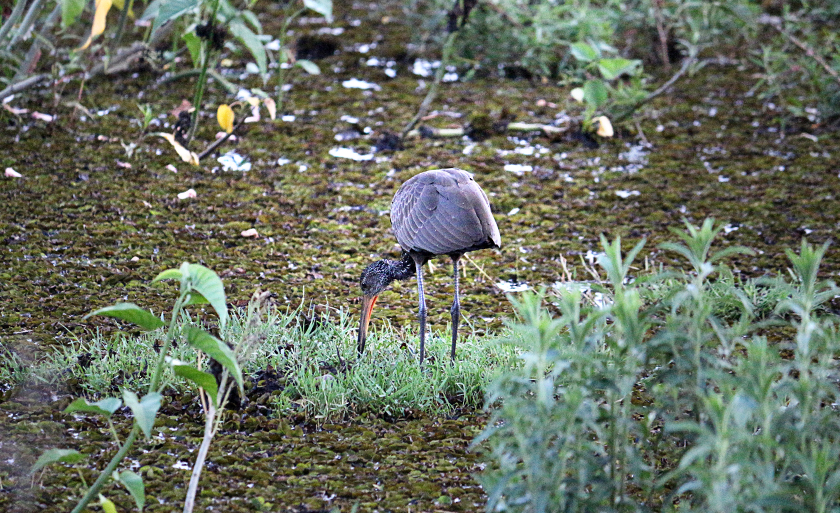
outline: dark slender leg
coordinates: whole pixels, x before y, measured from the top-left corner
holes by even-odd
[[[423,262],[421,259],[415,258],[416,271],[418,287],[419,301],[419,312],[420,334],[420,355],[419,359],[421,368],[423,366],[425,355],[426,316],[426,308],[424,292],[422,270],[423,272]]]
[[[459,263],[460,255],[452,256],[453,264],[454,294],[453,304],[451,308],[452,332],[451,364],[454,363],[457,337],[460,318],[459,284]]]

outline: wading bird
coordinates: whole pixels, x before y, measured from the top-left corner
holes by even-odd
[[[362,310],[357,349],[360,356],[364,351],[368,326],[377,297],[395,280],[405,280],[416,274],[419,297],[420,347],[420,366],[425,359],[426,310],[422,271],[423,265],[434,256],[448,255],[453,261],[454,299],[451,309],[452,327],[451,359],[454,361],[460,314],[458,282],[460,256],[468,252],[488,248],[500,248],[500,234],[485,193],[468,172],[455,168],[426,171],[411,178],[402,185],[392,200],[390,214],[393,229],[397,240],[403,251],[402,259],[396,261],[384,259],[369,265],[361,274]]]

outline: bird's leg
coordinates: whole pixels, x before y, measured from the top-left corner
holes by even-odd
[[[426,308],[422,273],[424,262],[420,258],[415,258],[415,262],[417,278],[419,299],[420,348],[420,354],[419,359],[421,368],[423,366],[425,355],[426,316]]]
[[[459,263],[460,255],[452,255],[453,267],[454,291],[454,298],[451,309],[452,330],[451,364],[454,364],[457,337],[460,318],[459,284]]]

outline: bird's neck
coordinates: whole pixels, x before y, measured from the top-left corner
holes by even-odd
[[[386,261],[389,268],[389,276],[392,282],[394,280],[405,280],[414,276],[416,272],[415,260],[408,253],[404,253],[401,259],[397,261],[391,260]]]

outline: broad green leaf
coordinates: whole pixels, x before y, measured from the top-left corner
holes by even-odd
[[[164,322],[150,312],[142,309],[132,303],[119,303],[114,305],[97,310],[85,316],[84,320],[95,315],[102,315],[121,319],[132,323],[148,331],[154,330],[164,326]]]
[[[49,449],[40,456],[33,466],[30,472],[33,473],[43,468],[47,465],[54,463],[76,463],[86,458],[86,456],[73,449]]]
[[[169,269],[161,272],[152,282],[153,283],[164,280],[171,279],[175,279],[182,280],[182,271],[175,269]]]
[[[147,6],[140,18],[139,21],[145,21],[153,19],[158,16],[161,0],[152,0]]]
[[[124,485],[134,499],[139,510],[142,511],[145,504],[145,488],[141,476],[131,471],[124,471],[120,473],[114,471],[113,478]]]
[[[194,31],[191,31],[184,34],[182,37],[189,52],[194,67],[198,68],[200,65],[200,55],[201,41]],[[179,274],[178,279],[180,279],[180,273],[176,270],[169,270],[162,273],[163,274],[171,271]],[[159,279],[167,279],[165,278],[160,278],[160,274],[155,281]]]
[[[319,67],[313,62],[309,60],[304,59],[300,59],[294,63],[304,69],[308,74],[313,75],[318,75],[321,73]]]
[[[160,393],[154,392],[150,393],[139,400],[137,395],[128,390],[123,390],[123,399],[126,405],[129,406],[134,414],[136,421],[145,435],[147,439],[151,436],[151,431],[155,421],[156,414],[160,406],[162,397]]]
[[[192,327],[188,327],[185,331],[189,345],[202,351],[226,368],[236,381],[241,391],[243,391],[243,382],[242,373],[240,368],[231,349],[222,341],[210,334],[198,328]]]
[[[333,20],[332,12],[333,8],[332,0],[304,0],[304,5],[308,8],[320,14],[325,17],[328,23],[331,23]]]
[[[215,377],[211,374],[200,370],[189,365],[173,364],[172,367],[174,373],[191,381],[201,388],[205,390],[212,399],[214,406],[218,407],[218,386]]]
[[[87,0],[61,0],[62,14],[62,27],[66,28],[72,25],[83,11]]]
[[[201,0],[161,0],[157,14],[152,29],[152,34],[166,22],[177,18],[194,9],[199,6]]]
[[[582,62],[591,62],[599,57],[598,51],[587,43],[579,42],[570,45],[570,50],[574,58]]]
[[[598,80],[589,80],[583,85],[584,95],[584,99],[586,103],[597,109],[598,108],[605,104],[608,98],[608,91],[602,81]]]
[[[265,49],[263,44],[258,38],[256,34],[241,21],[233,21],[229,27],[232,35],[239,39],[248,49],[254,58],[262,74],[267,73],[267,59]]]
[[[187,278],[189,289],[200,294],[204,298],[200,301],[195,298],[190,300],[188,304],[193,304],[207,302],[214,308],[219,318],[220,328],[225,329],[228,318],[224,286],[221,280],[215,272],[208,268],[199,264],[189,264],[185,266],[182,266],[182,270]]]
[[[607,80],[613,80],[624,74],[635,75],[641,63],[639,60],[632,60],[620,58],[610,58],[606,59],[600,59],[597,64],[603,78]]]
[[[122,404],[122,400],[115,398],[106,398],[91,404],[85,398],[78,398],[69,405],[64,411],[64,413],[81,412],[88,412],[101,414],[109,418]]]
[[[116,505],[110,500],[105,497],[101,494],[99,494],[99,501],[101,506],[104,513],[117,513]]]

